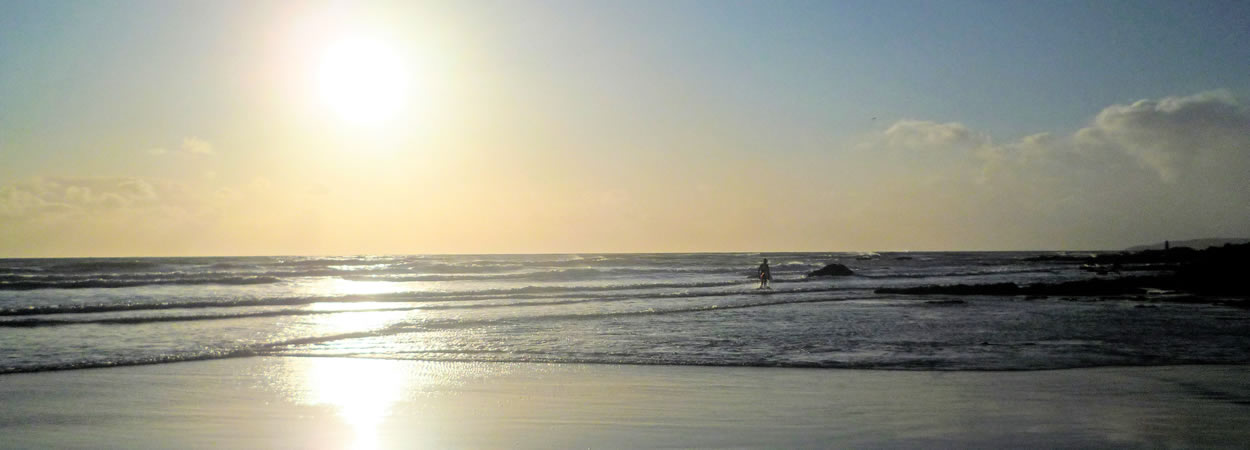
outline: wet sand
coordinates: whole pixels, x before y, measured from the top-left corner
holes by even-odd
[[[1244,447],[1250,428],[1250,382],[1246,381],[1247,366],[1175,366],[1015,372],[934,372],[708,367],[438,362],[292,357],[259,357],[169,364],[0,376],[0,434],[2,447],[115,448],[514,448],[757,447],[780,448],[869,447],[920,448],[1082,447]]]

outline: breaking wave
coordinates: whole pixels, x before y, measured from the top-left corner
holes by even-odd
[[[6,278],[0,278],[0,290],[74,289],[101,288],[116,288],[158,285],[207,285],[211,284],[226,285],[247,285],[277,283],[283,280],[276,277],[268,276],[211,276],[167,277],[147,277],[135,278],[120,276],[113,276],[83,279],[53,276],[45,278],[36,277],[22,279]]]

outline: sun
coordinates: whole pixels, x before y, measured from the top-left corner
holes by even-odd
[[[362,125],[374,125],[388,121],[404,108],[407,95],[409,74],[400,54],[383,41],[372,38],[355,36],[338,40],[329,45],[322,55],[317,74],[318,87],[321,100],[331,111],[345,121]]]

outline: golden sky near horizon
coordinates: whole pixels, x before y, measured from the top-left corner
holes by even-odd
[[[115,5],[8,3],[0,71],[0,257],[279,254],[1106,249],[1171,239],[1250,236],[1250,116],[1242,96],[1250,86],[1234,57],[1247,53],[1234,24],[1197,22],[1174,33],[1208,30],[1200,38],[1135,48],[1047,35],[1019,35],[1013,28],[966,28],[968,36],[943,31],[991,17],[1040,20],[1054,11],[977,11],[986,18],[937,13],[937,27],[915,27],[916,13],[869,5],[681,3],[401,3],[277,2],[130,3]],[[1136,23],[1116,23],[1115,15],[1088,18],[1088,30],[1148,34],[1171,19],[1165,11]],[[1119,54],[1119,63],[1085,64],[1078,74],[1045,58],[1054,54],[1094,63]],[[1142,73],[1175,53],[1187,63]],[[1013,43],[986,49],[994,38]],[[1192,55],[1203,44],[1206,60]]]

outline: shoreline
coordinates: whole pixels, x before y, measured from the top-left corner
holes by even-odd
[[[448,447],[794,447],[862,446],[987,448],[1011,445],[1105,447],[1175,446],[1236,447],[1244,444],[1243,430],[1250,426],[1250,385],[1242,381],[1246,365],[1200,365],[1090,368],[1029,371],[937,371],[534,363],[446,362],[293,356],[259,356],[163,364],[1,375],[0,431],[12,446],[67,447],[337,447],[393,448],[419,446]]]
[[[1186,362],[1155,364],[1102,364],[1067,367],[1013,368],[959,368],[883,366],[863,367],[831,366],[815,364],[807,365],[762,365],[711,363],[704,364],[696,363],[675,364],[669,363],[575,361],[484,360],[466,359],[416,359],[381,356],[336,356],[290,353],[259,353],[249,350],[245,350],[236,355],[220,356],[193,356],[181,359],[135,362],[104,362],[71,367],[39,367],[18,369],[13,371],[0,371],[0,380],[12,375],[30,375],[110,369],[117,369],[255,358],[317,358],[355,360],[371,360],[424,363],[568,365],[644,367],[685,367],[739,369],[762,369],[830,371],[928,372],[939,373],[1011,373],[1086,370],[1184,367],[1225,366],[1243,366],[1250,369],[1250,362]]]

